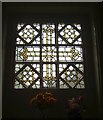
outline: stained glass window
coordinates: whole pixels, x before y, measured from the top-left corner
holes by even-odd
[[[32,89],[48,88],[70,89],[69,88],[81,89],[85,88],[84,77],[84,67],[83,50],[82,29],[81,24],[77,24],[53,23],[40,24],[38,23],[28,24],[21,23],[17,24],[17,31],[16,29],[17,34],[16,38],[15,57],[15,75],[14,88],[17,89],[34,88]]]

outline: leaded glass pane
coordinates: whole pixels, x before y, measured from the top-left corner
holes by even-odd
[[[14,87],[17,89],[21,88],[25,88],[23,87],[27,88],[32,84],[33,89],[35,85],[35,88],[40,88],[37,86],[41,84],[38,84],[37,79],[39,77],[40,71],[40,65],[38,64],[31,64],[31,66],[25,66],[22,64],[16,64],[15,66],[15,70],[16,76],[15,83]],[[22,68],[22,72],[21,70]]]
[[[80,37],[72,44],[82,44],[82,38]]]
[[[30,43],[31,42],[32,43],[33,41],[33,44],[40,44],[40,37],[38,36],[40,31],[40,25],[39,24],[35,24],[31,25],[28,24],[24,26],[24,24],[18,24],[17,26],[18,34],[18,38],[16,40],[16,44],[24,44],[26,41],[26,43]]]
[[[21,83],[20,85],[20,81],[19,83],[15,78],[15,82],[14,87],[16,89],[24,89],[23,85]]]
[[[46,88],[55,88],[56,86],[56,68],[55,64],[43,64],[43,87]]]
[[[16,39],[16,44],[25,44],[18,36]]]
[[[33,23],[33,25],[35,28],[36,29],[40,30],[40,24],[38,23]]]
[[[46,62],[53,62],[57,60],[57,57],[56,54],[57,56],[56,49],[54,46],[43,46],[42,49],[42,60]]]
[[[23,23],[19,24],[17,26],[17,31],[21,29],[24,25]]]
[[[67,86],[63,80],[62,82],[60,78],[59,83],[59,88],[62,89],[64,88],[65,89],[69,88],[69,86]]]
[[[77,30],[81,30],[81,25],[79,24],[75,24],[73,25],[79,29]]]
[[[36,37],[32,43],[33,44],[40,44],[40,36]]]
[[[70,62],[82,62],[83,61],[83,57],[82,48],[79,46],[59,46],[59,61]]]
[[[58,35],[58,44],[67,44],[66,41],[65,41],[60,37]]]
[[[85,86],[84,79],[80,81],[75,88],[80,88],[81,89],[85,88]]]
[[[32,86],[33,90],[35,87],[35,89],[39,89],[40,87],[40,79],[36,81]]]
[[[60,23],[59,25],[58,23],[58,30],[60,30],[66,25],[64,23]]]
[[[67,64],[59,64],[59,74],[69,65]]]
[[[43,44],[55,44],[55,25],[53,24],[43,24],[42,27],[42,36]]]
[[[40,73],[40,64],[31,64],[31,65],[33,68],[34,69],[39,72],[37,73]]]
[[[75,65],[80,71],[84,72],[84,65],[82,64],[75,64]]]
[[[74,88],[74,87],[79,88],[84,88],[84,82],[83,75],[84,77],[83,69],[84,71],[83,64],[75,64],[71,65],[63,64],[61,65],[60,63],[59,68],[59,73],[61,77],[59,84],[60,84],[60,88],[66,88],[64,87],[66,84],[68,88],[69,87]]]
[[[33,69],[28,66],[26,66],[22,71],[18,73],[17,77],[20,81],[24,83],[27,88],[31,83],[32,85],[33,81],[37,79],[38,75]]]
[[[16,64],[15,67],[15,73],[16,73],[25,65],[23,64]]]
[[[20,47],[16,47],[16,61],[22,62],[22,61],[26,62],[24,61],[39,61],[40,57],[40,48],[36,46],[37,47],[31,46],[24,46],[26,47],[22,46],[18,46]]]
[[[68,43],[72,44],[70,43],[75,44],[82,44],[81,37],[80,39],[81,25],[79,24],[69,24],[71,25],[67,24],[69,25],[63,24],[59,24],[58,27],[58,29],[60,33],[58,40],[58,44],[68,44]]]
[[[79,24],[51,23],[39,24],[41,23],[32,23],[34,24],[29,23],[23,24],[25,23],[18,23],[17,26],[16,46],[15,55],[15,75],[14,88],[17,89],[31,88],[35,89],[46,88],[58,88],[63,89],[74,88],[78,89],[85,88],[84,77],[83,53],[82,38],[82,28],[81,24]]]

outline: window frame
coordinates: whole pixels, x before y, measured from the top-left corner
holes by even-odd
[[[54,10],[53,12],[51,12],[51,8],[53,7],[55,7],[54,11],[56,9],[56,7],[54,3],[53,4],[49,3],[43,4],[43,2],[41,5],[38,5],[38,2],[37,4],[40,8],[41,7],[42,4],[45,5],[42,7],[45,7],[46,6],[49,10],[49,12],[46,11],[44,9],[43,14],[39,11],[42,14],[39,14],[37,10],[36,12],[34,7],[34,13],[32,10],[32,13],[30,9],[29,14],[30,15],[25,15],[25,13],[23,18],[22,16],[24,12],[22,13],[21,14],[19,10],[15,12],[16,8],[15,8],[13,12],[9,7],[11,6],[8,7],[8,12],[7,21],[10,22],[12,30],[12,34],[13,33],[11,37],[12,38],[12,42],[11,46],[13,50],[12,53],[13,56],[15,57],[15,37],[17,33],[16,34],[16,30],[15,32],[18,23],[31,23],[31,25],[34,21],[35,19],[35,22],[39,23],[40,22],[41,24],[48,23],[48,22],[55,23],[55,24],[59,22],[62,22],[66,24],[71,23],[69,24],[75,23],[79,23],[83,26],[85,26],[87,22],[86,20],[85,22],[86,17],[90,18],[89,17],[87,14],[87,10],[86,12],[85,7],[84,9],[85,11],[83,15],[82,14],[82,12],[80,12],[81,7],[79,8],[77,8],[77,12],[72,15],[71,14],[72,11],[71,7],[69,12],[69,9],[67,10],[68,6],[67,4],[65,11],[64,9],[63,14],[66,10],[68,11],[61,17],[56,15],[60,15],[61,11],[60,10],[61,7],[63,7],[61,2],[59,7],[58,5],[58,9],[57,11],[53,16]],[[84,78],[86,75],[85,69],[86,64],[85,47],[85,39],[84,36],[82,40],[83,44],[83,55],[84,61],[83,59],[84,67]],[[13,61],[12,67],[10,71],[12,71],[14,73],[15,68],[14,67],[15,62],[14,60],[15,58],[12,58],[12,63]],[[12,90],[14,85],[14,80],[15,76],[13,75],[12,74],[12,78],[11,82],[12,84],[8,86],[12,86],[11,87]],[[85,30],[82,30],[82,35],[85,36]],[[31,17],[33,16],[30,14],[35,14],[36,16]],[[85,87],[87,86],[86,83],[85,79],[84,81],[85,83]],[[51,7],[50,10],[47,5],[48,5]],[[36,4],[33,5],[36,6]],[[42,17],[43,19],[43,20],[41,19]],[[31,9],[33,9],[32,7]],[[49,13],[50,12],[50,16]],[[80,16],[82,15],[82,17]],[[21,5],[22,7],[22,4]]]
[[[24,48],[26,45],[26,47],[30,46],[31,47],[35,47],[35,46],[40,48],[40,57],[39,55],[40,60],[37,62],[22,60],[21,61],[21,62],[17,60],[14,61],[18,64],[21,64],[19,63],[26,65],[24,69],[28,66],[33,70],[33,67],[32,69],[31,64],[40,64],[40,73],[38,73],[38,78],[39,76],[38,80],[40,81],[40,88],[31,88],[34,89],[45,89],[45,88],[49,89],[85,89],[84,74],[84,66],[83,45],[82,26],[83,25],[79,24],[81,26],[81,30],[79,30],[78,28],[79,34],[76,38],[79,36],[80,39],[81,37],[81,41],[82,43],[80,44],[75,44],[71,43],[71,45],[68,41],[68,44],[60,44],[58,40],[58,37],[60,37],[60,32],[58,28],[59,23],[46,23],[44,24],[38,23],[40,27],[38,31],[39,31],[37,35],[36,36],[40,37],[40,44],[32,44],[31,42],[29,43],[20,44],[16,44],[15,48],[16,46],[18,48],[19,46]],[[75,67],[72,66],[76,66],[74,65],[76,64],[83,65],[83,71],[82,71],[78,73],[82,73],[82,79],[81,77],[80,81],[81,82],[83,78],[84,86],[83,88],[82,87],[78,88],[77,85],[80,83],[75,81],[74,86],[72,86],[65,80],[67,79],[63,79],[61,75],[63,75],[59,73],[59,66],[60,64],[64,64],[66,65],[67,63],[68,68],[66,67],[65,71],[63,70],[65,73],[69,67],[70,66],[74,67],[73,68],[75,72],[79,71],[80,70],[79,69]],[[71,47],[69,46],[74,47],[80,47],[82,49],[82,53],[81,53],[83,60],[80,62],[76,61],[72,61],[71,59],[71,62],[67,61],[60,61],[59,58],[59,48],[62,47]],[[56,80],[55,82],[56,86],[54,87],[47,87],[49,86],[48,84],[46,88],[45,86],[44,88],[43,84],[45,81],[45,79],[43,83],[43,65],[46,65],[44,64],[49,65],[49,64],[52,65],[54,64],[56,69],[55,71],[56,75],[55,74]],[[55,35],[55,44],[50,44],[42,43],[42,38],[43,40],[42,35],[43,33],[42,32],[43,28],[42,30],[42,25],[46,25],[49,24],[53,24],[55,27],[54,31]],[[43,54],[42,49],[44,47],[48,47],[46,46],[50,47],[53,46],[57,49],[56,54],[57,54],[56,57],[57,59],[54,61],[43,61],[42,58],[42,52]],[[15,75],[16,81],[19,81],[19,83],[25,88],[20,88],[23,89],[27,89],[32,87],[33,85],[29,87],[30,86],[26,87],[28,85],[24,85],[27,84],[21,81],[20,83],[19,77],[18,79],[17,76],[18,75],[21,73],[19,71],[19,74],[14,73],[16,74]],[[19,37],[19,33],[27,26],[25,25],[29,25],[32,26],[32,24],[28,23],[24,24],[25,27],[21,28],[21,30],[17,30],[16,33],[17,31],[17,37],[15,38],[18,38]],[[75,26],[71,26],[75,24],[71,23],[73,24],[67,24],[64,23],[66,28],[69,25],[74,29],[72,30],[76,30]],[[63,88],[63,85],[61,88],[60,81],[65,82],[63,83],[67,85],[68,86]],[[14,85],[14,89],[21,89],[19,88],[15,88],[15,87]],[[63,28],[60,30],[64,30]],[[15,55],[15,57],[17,56],[19,55]],[[78,26],[78,23],[74,23],[77,24]],[[16,52],[16,47],[15,49]],[[80,79],[78,78],[78,80],[77,81]],[[34,24],[36,24],[35,22]],[[16,43],[16,39],[15,40]],[[77,71],[76,69],[77,69],[78,69]],[[76,39],[75,40],[76,42]]]
[[[14,57],[15,57],[15,37],[17,33],[16,34],[16,30],[15,32],[18,23],[32,23],[30,24],[34,23],[34,21],[38,23],[40,22],[42,24],[50,22],[53,23],[64,22],[62,23],[68,24],[77,23],[82,25],[82,28],[86,25],[87,21],[85,21],[86,17],[88,17],[88,21],[90,19],[88,14],[87,16],[88,11],[83,7],[84,9],[84,15],[81,11],[81,4],[80,7],[76,8],[77,9],[77,12],[75,13],[76,10],[75,9],[74,11],[72,7],[74,7],[75,8],[76,3],[75,5],[69,8],[67,7],[71,5],[69,4],[66,5],[64,2],[64,4],[60,3],[60,5],[58,5],[58,10],[56,5],[55,7],[56,4],[57,6],[57,3],[45,3],[47,4],[41,3],[42,4],[37,3],[32,5],[30,4],[33,8],[29,8],[30,10],[28,11],[28,15],[26,15],[26,11],[27,13],[26,9],[24,9],[25,11],[21,12],[20,10],[21,10],[21,6],[24,4],[22,2],[21,5],[19,10],[18,8],[17,10],[19,3],[14,9],[13,7],[14,11],[10,10],[12,9],[10,8],[13,3],[8,7],[8,15],[6,16],[7,18],[6,20],[13,26],[11,26],[12,34],[11,39],[12,43],[11,46],[13,50],[11,53]],[[85,38],[84,36],[82,40],[83,44],[83,55],[84,61],[83,59],[84,67],[84,78],[87,79],[85,78],[86,74],[86,66],[85,68],[86,64],[86,62],[85,58],[86,60],[85,51],[86,53],[85,46]],[[11,85],[9,84],[10,89],[12,90],[14,85],[14,80],[15,76],[12,74]],[[14,67],[15,62],[14,60],[16,59],[14,58],[12,58],[12,63],[13,61],[12,67],[10,71],[13,71],[11,72],[14,73],[15,67]],[[42,7],[40,6],[44,5],[43,8],[45,8],[42,12],[40,11],[36,11],[38,7]],[[85,36],[85,31],[87,30],[83,29],[82,30],[82,35]],[[57,15],[60,15],[60,13],[64,13],[62,17]],[[85,80],[84,79],[85,85],[85,89],[87,85],[87,84]],[[61,12],[61,8],[64,8],[65,5],[65,9],[62,11]],[[54,10],[52,11],[51,7],[54,7]],[[32,14],[34,14],[37,16],[33,16],[32,18]],[[34,9],[35,10],[31,12],[32,9]],[[57,10],[56,13],[53,12],[56,10]],[[35,9],[34,6],[37,6]],[[9,27],[9,23],[8,22],[8,25]],[[50,7],[50,8],[48,7],[49,5]],[[73,11],[73,13],[72,13],[72,9]],[[43,20],[41,19],[42,17],[43,19]],[[71,15],[73,14],[74,13],[74,15]],[[82,14],[82,18],[81,16]],[[46,11],[47,10],[49,11]]]

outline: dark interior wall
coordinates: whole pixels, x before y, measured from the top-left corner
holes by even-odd
[[[103,101],[102,103],[103,99],[103,79],[102,81],[103,77],[102,73],[103,71],[103,66],[102,62],[103,60],[103,56],[102,52],[103,50],[102,44],[103,44],[102,38],[102,34],[103,18],[103,8],[102,4],[98,4],[100,5],[97,5],[94,13],[93,14],[93,23],[95,23],[91,25],[93,25],[93,34],[94,32],[93,37],[95,38],[92,38],[96,41],[95,46],[97,45],[97,48],[95,52],[96,52],[95,61],[96,66],[95,64],[96,69],[94,70],[96,70],[96,74],[97,80],[96,79],[97,89],[98,99],[99,103],[98,103],[101,109],[101,111],[99,111],[99,114],[101,114],[103,120],[103,114],[102,116],[103,112],[102,114],[103,108]],[[97,55],[97,59],[96,57]]]
[[[0,120],[2,117],[2,33],[0,32]],[[0,16],[2,16],[2,3],[0,1]],[[2,30],[2,26],[1,28],[2,24],[2,19],[0,19],[0,31],[3,31]]]
[[[24,91],[16,92],[11,95],[8,96],[10,97],[6,99],[8,99],[7,102],[4,107],[5,107],[4,110],[5,110],[5,114],[4,118],[30,118],[41,117],[39,116],[39,112],[37,112],[37,108],[35,111],[35,108],[31,107],[30,104],[29,105],[31,98],[39,91],[34,90],[32,91],[28,90],[30,91]],[[50,118],[66,118],[67,116],[66,111],[66,107],[68,98],[69,98],[83,94],[83,92],[79,91],[78,90],[78,94],[77,91],[72,91],[71,92],[67,90],[41,90],[44,91],[50,91],[56,96],[57,100],[57,104],[51,108],[47,110],[47,116]],[[77,93],[76,95],[75,92]],[[7,109],[10,108],[9,110]]]
[[[99,38],[98,29],[100,32],[100,29],[98,25],[99,19],[95,18],[95,21],[94,18],[94,10],[95,8],[95,13],[98,14],[97,8],[94,6],[98,6],[96,4],[74,3],[76,4],[70,3],[64,3],[55,4],[47,3],[3,3],[3,62],[3,113],[3,117],[6,118],[31,118],[35,117],[35,110],[29,106],[29,102],[31,98],[37,91],[38,90],[15,90],[13,89],[13,85],[14,75],[13,77],[14,70],[14,66],[15,40],[15,36],[16,24],[19,22],[24,22],[24,23],[33,21],[38,22],[57,22],[61,21],[68,22],[73,22],[80,21],[85,29],[83,31],[83,35],[85,36],[83,39],[84,43],[85,63],[85,79],[86,89],[82,90],[71,89],[65,90],[57,90],[59,89],[49,90],[50,91],[51,91],[57,96],[58,100],[54,110],[51,109],[48,113],[49,116],[53,117],[59,117],[64,118],[66,117],[65,108],[67,99],[73,97],[81,95],[84,95],[86,99],[85,98],[85,103],[87,107],[86,109],[85,117],[89,118],[90,117],[94,117],[92,118],[98,117],[98,119],[101,115],[99,113],[100,109],[99,102],[101,99],[101,91],[99,87],[100,85],[98,81],[100,80],[99,75],[96,78],[96,72],[95,61],[94,59],[95,57],[93,45],[94,39],[95,38],[93,32],[93,25],[96,24],[96,30],[98,30],[94,33],[98,34],[98,37],[94,41],[99,40],[97,53],[100,58],[100,64],[101,62],[101,57],[98,51],[100,51],[101,46],[101,42]],[[97,87],[97,81],[99,85]],[[47,91],[46,89],[42,91]],[[98,87],[99,93],[97,90]],[[97,97],[100,96],[99,98]]]

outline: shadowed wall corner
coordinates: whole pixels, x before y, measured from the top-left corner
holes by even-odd
[[[0,32],[0,120],[2,117],[2,32]],[[0,0],[0,31],[2,31],[2,2]]]

